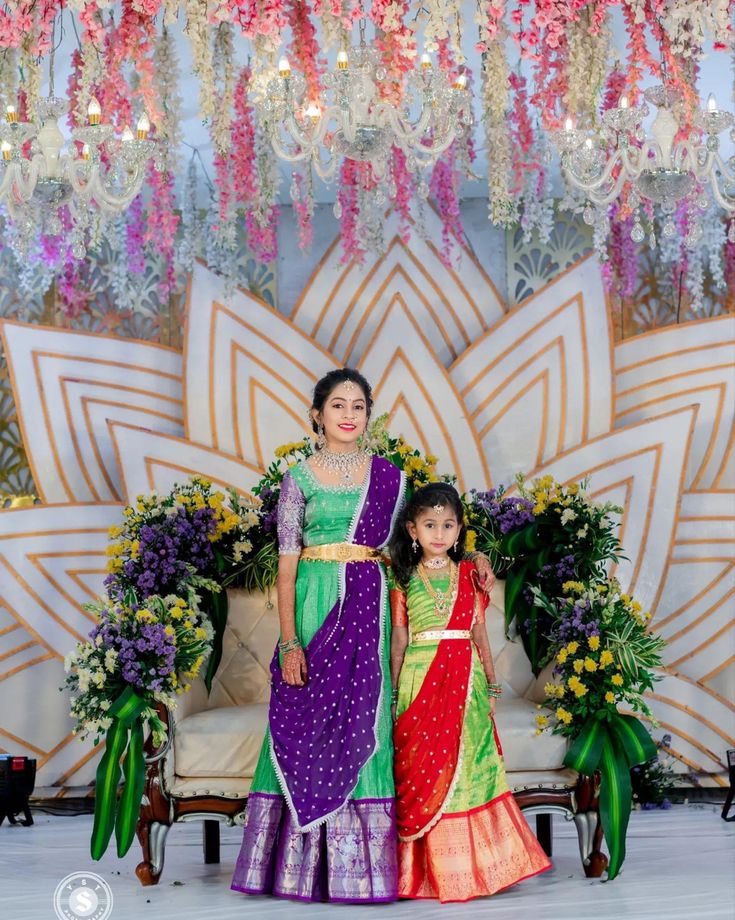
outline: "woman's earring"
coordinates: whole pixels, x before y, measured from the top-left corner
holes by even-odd
[[[326,439],[323,425],[319,425],[318,431],[317,444],[317,448],[321,450],[325,448],[326,444]]]
[[[412,544],[412,550],[415,554],[418,550],[418,544],[416,539],[414,537]]]

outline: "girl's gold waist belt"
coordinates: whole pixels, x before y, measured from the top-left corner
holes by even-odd
[[[383,558],[380,550],[366,546],[348,543],[333,543],[302,548],[300,560],[337,562],[341,563],[354,562],[379,561]]]
[[[412,642],[429,641],[441,641],[447,639],[461,639],[468,640],[472,638],[472,634],[470,630],[447,629],[445,630],[428,630],[414,634],[412,637]]]

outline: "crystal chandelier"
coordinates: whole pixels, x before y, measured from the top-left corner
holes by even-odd
[[[731,113],[719,110],[713,96],[709,97],[706,108],[695,113],[693,127],[681,138],[682,106],[680,95],[669,87],[658,85],[644,91],[645,104],[631,107],[626,96],[622,96],[617,107],[609,109],[602,116],[603,126],[597,138],[590,137],[568,118],[564,129],[555,133],[553,139],[560,152],[563,173],[573,187],[582,191],[589,202],[584,217],[589,224],[605,220],[604,208],[620,196],[626,183],[633,183],[628,203],[636,210],[631,236],[636,243],[645,239],[638,208],[643,199],[660,206],[664,215],[663,232],[668,238],[675,235],[676,227],[672,216],[678,204],[688,197],[700,212],[708,208],[710,202],[703,186],[709,185],[713,200],[730,215],[735,213],[735,156],[725,162],[721,156],[719,134],[734,126],[735,120]],[[694,217],[687,235],[688,245],[694,245],[701,236],[701,228],[693,208]],[[651,128],[650,137],[646,137],[641,121],[650,112],[646,102],[656,106],[657,112]],[[735,130],[730,135],[735,141]]]
[[[8,104],[4,123],[0,123],[0,202],[15,232],[15,245],[21,252],[27,250],[33,238],[43,234],[57,236],[69,229],[72,254],[78,260],[86,254],[85,241],[90,237],[96,245],[102,232],[102,217],[121,213],[130,205],[141,189],[147,163],[157,146],[148,136],[151,125],[145,112],[138,121],[136,136],[127,126],[118,139],[111,125],[102,123],[100,103],[93,96],[88,107],[88,123],[71,131],[73,141],[65,151],[65,139],[58,122],[67,109],[67,102],[53,95],[53,61],[50,76],[50,95],[38,103],[36,121],[20,121],[15,106]]]
[[[409,171],[414,172],[433,163],[472,122],[466,76],[462,72],[451,82],[444,72],[435,70],[428,54],[422,55],[419,68],[408,75],[404,100],[398,107],[381,95],[381,84],[388,76],[379,51],[365,42],[365,19],[359,22],[359,44],[348,51],[343,48],[337,55],[336,69],[324,76],[321,98],[308,98],[306,81],[300,74],[293,72],[287,59],[281,57],[277,74],[268,81],[258,103],[259,112],[267,128],[273,148],[278,156],[288,162],[308,161],[322,179],[329,180],[336,174],[343,158],[371,164],[373,177],[379,181],[386,175],[393,145],[405,151]],[[412,119],[412,110],[419,113]]]

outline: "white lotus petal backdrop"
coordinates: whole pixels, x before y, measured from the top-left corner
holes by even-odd
[[[596,257],[587,256],[510,309],[471,251],[464,248],[460,270],[444,266],[431,245],[414,236],[359,266],[341,263],[336,240],[312,272],[288,316],[246,291],[225,292],[223,281],[200,264],[195,267],[188,290],[183,351],[140,340],[7,320],[0,327],[22,439],[41,504],[0,511],[0,747],[38,758],[38,785],[51,794],[90,785],[97,762],[93,748],[74,739],[63,693],[63,656],[92,626],[83,606],[102,591],[108,528],[137,493],[164,490],[194,472],[247,493],[277,445],[304,434],[310,390],[320,374],[345,362],[362,369],[376,388],[376,411],[391,413],[390,428],[439,458],[439,469],[456,472],[462,489],[509,482],[517,471],[552,474],[563,483],[589,476],[593,495],[624,506],[621,534],[627,557],[615,573],[653,614],[652,625],[667,638],[663,675],[650,698],[661,732],[669,732],[682,781],[725,786],[725,750],[735,745],[735,622],[735,470],[733,441],[735,316],[725,315],[656,329],[616,343]]]

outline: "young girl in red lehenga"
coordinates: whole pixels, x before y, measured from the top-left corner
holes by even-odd
[[[399,897],[461,901],[492,894],[549,868],[550,863],[520,811],[507,784],[500,746],[494,726],[495,701],[500,694],[484,623],[488,596],[480,589],[472,563],[462,561],[464,545],[463,508],[454,488],[439,482],[416,491],[395,527],[390,546],[393,567],[391,673],[393,685],[396,801],[399,842]]]

